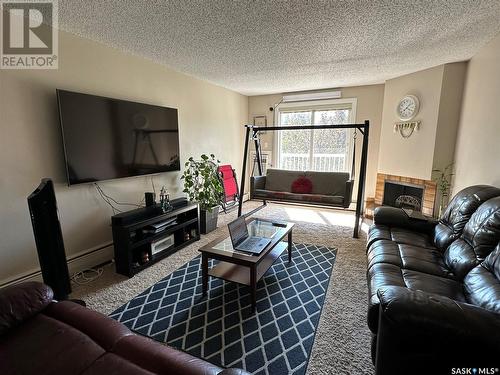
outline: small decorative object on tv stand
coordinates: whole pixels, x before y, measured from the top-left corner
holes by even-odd
[[[168,192],[165,187],[166,186],[163,186],[160,191],[160,206],[165,214],[167,212],[173,209],[170,203],[170,197]]]
[[[112,226],[116,272],[123,275],[130,277],[151,265],[195,241],[200,240],[199,211],[199,205],[193,202],[189,202],[184,198],[171,200],[170,211],[164,212],[163,208],[159,205],[137,209],[119,214],[112,217]],[[155,232],[152,228],[158,227],[165,228]],[[168,242],[169,246],[161,246]]]

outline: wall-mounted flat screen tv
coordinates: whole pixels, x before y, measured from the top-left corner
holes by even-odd
[[[164,172],[180,170],[179,153],[178,114],[177,109],[133,102],[61,90],[57,90],[60,124],[62,129],[68,185]]]

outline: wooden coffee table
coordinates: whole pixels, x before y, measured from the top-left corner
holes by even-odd
[[[239,251],[233,249],[229,235],[222,236],[198,250],[202,253],[202,272],[203,296],[207,296],[208,286],[208,278],[209,276],[249,286],[251,289],[251,294],[252,308],[255,309],[256,303],[256,295],[257,283],[282,253],[288,248],[288,261],[292,262],[292,230],[295,223],[284,223],[285,227],[274,226],[272,221],[258,218],[254,218],[247,221],[248,228],[250,235],[271,238],[271,242],[260,254],[256,255]],[[220,261],[214,266],[209,269],[208,260],[213,259]],[[287,242],[281,241],[287,236],[289,237]]]

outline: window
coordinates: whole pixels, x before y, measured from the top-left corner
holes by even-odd
[[[275,142],[275,158],[278,168],[292,170],[303,170],[348,172],[352,161],[353,129],[316,129],[312,130],[300,130],[280,131],[276,133]],[[336,100],[280,104],[276,109],[276,125],[281,126],[320,125],[355,123],[355,113],[356,99],[341,99]]]

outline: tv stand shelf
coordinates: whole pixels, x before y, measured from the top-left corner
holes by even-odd
[[[159,205],[137,209],[119,214],[112,217],[112,226],[116,272],[123,275],[130,277],[180,249],[200,239],[199,214],[199,207],[197,203],[188,202],[184,199],[176,199],[171,202],[173,209],[167,212],[163,212]],[[153,253],[151,244],[171,236],[174,240],[171,246],[159,252]],[[172,219],[176,220],[159,233],[145,233],[144,230],[152,225]]]

